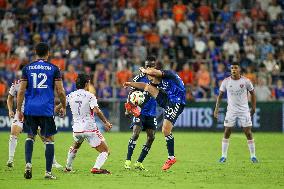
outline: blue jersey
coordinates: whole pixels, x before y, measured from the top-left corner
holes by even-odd
[[[145,116],[156,116],[156,108],[157,104],[156,100],[152,97],[146,102],[145,103],[143,107],[142,106],[141,114]],[[146,75],[142,73],[138,75],[133,79],[133,82],[139,82],[150,83],[150,82]]]
[[[167,94],[170,101],[174,103],[186,104],[186,90],[182,80],[181,79],[176,73],[170,70],[163,70],[162,73],[163,73],[162,80],[158,86],[158,88],[164,89]]]
[[[61,80],[61,75],[58,67],[46,61],[40,59],[25,66],[22,71],[22,80],[27,81],[27,87],[25,95],[25,101],[24,114],[32,116],[45,116],[49,117],[54,115],[54,86],[56,80]]]

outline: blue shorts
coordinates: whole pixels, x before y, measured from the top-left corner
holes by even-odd
[[[146,131],[144,130],[149,129],[156,130],[157,126],[157,121],[155,116],[147,116],[141,115],[138,117],[133,117],[132,122],[130,128],[132,129],[134,125],[139,126],[142,128],[142,131]]]
[[[57,133],[57,129],[53,117],[39,116],[31,116],[25,115],[24,118],[24,122],[23,131],[29,135],[35,136],[37,133],[38,128],[40,128],[40,132],[41,136],[47,137],[55,135]]]
[[[171,101],[170,100],[167,94],[163,89],[159,89],[159,92],[157,98],[156,96],[156,100],[159,106],[163,108],[165,110],[164,115],[164,119],[166,119],[168,120],[174,125],[179,115],[183,112],[185,105],[180,103],[176,103]]]

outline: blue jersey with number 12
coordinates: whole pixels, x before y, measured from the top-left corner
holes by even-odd
[[[27,81],[27,87],[25,95],[25,101],[24,114],[31,116],[45,116],[49,117],[54,115],[54,86],[56,80],[61,80],[61,75],[58,67],[44,60],[40,59],[25,66],[22,71],[22,80]]]

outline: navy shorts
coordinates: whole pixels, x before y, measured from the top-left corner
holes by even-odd
[[[174,125],[179,115],[183,112],[185,105],[180,103],[176,103],[169,100],[169,98],[167,94],[163,89],[159,89],[159,92],[157,98],[156,96],[156,100],[160,107],[161,107],[165,110],[164,115],[164,119],[166,119],[168,120]]]
[[[133,117],[132,122],[130,128],[132,129],[134,125],[139,126],[142,128],[142,131],[146,131],[144,130],[149,129],[156,130],[157,126],[157,121],[155,116],[147,116],[141,115],[138,117]]]
[[[33,136],[37,135],[37,131],[39,127],[41,136],[43,136],[47,137],[55,135],[57,133],[57,129],[53,117],[39,116],[31,116],[25,115],[24,118],[24,124],[23,128],[24,132],[28,134]]]

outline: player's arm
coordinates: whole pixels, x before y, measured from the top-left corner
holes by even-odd
[[[7,100],[7,106],[9,114],[10,119],[11,118],[14,118],[13,105],[14,96],[13,96],[10,94],[9,93]]]
[[[125,87],[132,87],[140,90],[144,90],[147,84],[143,82],[126,82],[122,85]]]
[[[158,70],[154,68],[148,68],[146,69],[142,67],[140,68],[139,68],[142,73],[152,76],[157,77],[162,77],[163,76],[163,72],[160,70]]]
[[[217,99],[214,111],[214,117],[217,119],[218,118],[219,108],[221,102],[224,92],[222,91],[220,91],[218,96]]]
[[[252,105],[251,110],[251,116],[253,116],[256,110],[256,98],[255,91],[253,90],[251,91],[249,91],[251,96],[251,107]]]
[[[66,113],[66,98],[65,91],[64,89],[62,80],[55,80],[55,88],[57,93],[62,107],[61,106],[62,115],[63,117]]]
[[[21,81],[17,97],[17,111],[19,115],[19,120],[23,120],[23,114],[21,110],[22,105],[24,100],[26,90],[27,84],[28,83],[27,80],[21,80]]]
[[[112,127],[112,125],[107,119],[104,115],[103,113],[97,105],[96,107],[94,107],[93,111],[97,114],[100,119],[104,124],[106,132],[107,131],[109,131]]]

